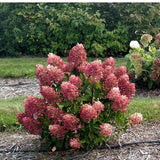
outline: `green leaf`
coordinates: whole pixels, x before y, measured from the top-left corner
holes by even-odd
[[[63,140],[57,140],[56,143],[56,147],[57,147],[61,148],[63,145]]]
[[[102,88],[99,82],[97,82],[93,84],[93,88],[100,89]]]
[[[129,60],[128,59],[126,66],[128,71],[130,69],[131,65],[131,61]]]
[[[141,44],[142,44],[144,48],[148,47],[148,45],[149,45],[147,41],[143,40],[141,40]]]
[[[129,60],[130,58],[130,54],[126,54],[128,55],[125,55],[125,59]],[[132,53],[132,52],[131,51],[131,53]]]
[[[148,88],[151,89],[153,85],[153,81],[149,81],[148,84]]]
[[[82,90],[86,91],[87,87],[91,84],[89,83],[91,82],[87,81],[83,88],[85,88]]]
[[[83,83],[84,83],[86,79],[85,80],[85,76],[84,73],[80,73],[80,77]]]
[[[57,104],[60,109],[63,109],[64,105],[60,104]]]
[[[69,101],[65,101],[61,104],[66,107],[67,106],[69,106],[73,103]]]
[[[118,124],[122,126],[124,125],[124,118],[123,113],[119,112],[117,112],[115,117],[115,121],[117,125]]]
[[[88,101],[91,97],[92,96],[88,95],[84,94],[86,95],[81,96],[81,100],[84,101]]]
[[[23,38],[22,31],[18,28],[14,28],[13,31],[16,39],[20,44],[23,40]]]
[[[96,101],[100,96],[100,90],[96,89],[94,91],[94,95]]]

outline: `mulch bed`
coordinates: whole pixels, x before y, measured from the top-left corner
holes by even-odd
[[[30,79],[21,78],[17,79],[0,79],[0,99],[4,99],[16,97],[20,96],[24,96],[31,95],[36,96],[40,95],[39,91],[40,91],[39,87],[39,83],[37,79]],[[150,90],[143,88],[136,88],[135,98],[136,97],[160,97],[160,89]]]
[[[0,133],[0,150],[8,150],[10,149],[14,150],[12,153],[0,153],[0,156],[2,160],[15,160],[43,160],[61,160],[72,159],[77,160],[75,159],[90,160],[159,160],[160,158],[160,144],[152,143],[147,144],[147,143],[137,145],[133,145],[117,149],[95,149],[89,152],[69,150],[68,152],[64,151],[56,151],[52,153],[44,152],[45,153],[37,152],[31,152],[27,153],[19,152],[14,152],[14,151],[19,150],[25,150],[38,149],[40,146],[40,137],[35,135],[31,135],[25,132],[19,132],[15,133],[11,132],[11,133],[7,132],[4,132]],[[140,125],[133,128],[129,128],[126,133],[120,135],[119,139],[118,141],[111,144],[112,145],[122,144],[131,142],[146,141],[160,140],[160,123],[143,123],[145,124],[140,124]]]

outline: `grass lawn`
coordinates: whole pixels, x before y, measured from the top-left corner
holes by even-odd
[[[19,112],[24,112],[24,108],[23,103],[24,97],[16,97],[18,98],[6,99],[0,99],[0,131],[6,128],[9,129],[13,129],[18,127],[19,126],[20,126],[18,122],[17,123],[16,114]]]
[[[36,64],[42,64],[46,66],[47,64],[47,58],[40,58],[25,57],[21,58],[0,58],[0,78],[17,78],[21,77],[34,78],[36,75],[36,71],[35,73],[36,68]],[[116,58],[115,57],[116,67],[127,64],[125,58]],[[89,63],[97,58],[88,58]],[[107,58],[101,58],[102,62],[103,61]],[[66,60],[66,58],[62,58],[64,59],[65,62]]]
[[[24,97],[16,97],[18,98],[6,99],[8,100],[2,99],[0,101],[0,130],[3,130],[4,128],[11,129],[16,129],[21,126],[19,124],[17,121],[16,115],[18,112],[22,112],[24,111],[24,107],[23,103]],[[148,98],[134,98],[130,105],[128,107],[128,112],[126,116],[128,116],[133,113],[138,112],[142,113],[144,119],[142,120],[145,121],[151,121],[153,122],[160,121],[160,99],[158,98],[154,99]]]
[[[128,110],[128,115],[132,114],[133,113],[138,112],[142,113],[143,117],[143,120],[146,121],[151,121],[153,122],[160,121],[160,98],[134,98],[130,104],[129,103]]]
[[[0,78],[12,78],[25,77],[32,78],[30,77],[35,77],[35,74],[36,64],[41,64],[45,65],[47,64],[46,59],[47,58],[35,58],[29,57],[26,57],[22,58],[1,58],[0,61]]]

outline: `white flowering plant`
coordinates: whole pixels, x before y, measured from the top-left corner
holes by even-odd
[[[133,50],[134,49],[140,48],[140,45],[138,41],[137,41],[134,40],[130,42],[130,46]]]
[[[120,131],[125,131],[130,124],[136,125],[141,122],[142,115],[131,116],[130,119],[126,117],[127,109],[128,104],[132,101],[135,91],[135,83],[130,83],[128,75],[126,73],[126,66],[121,66],[115,69],[115,60],[111,57],[107,58],[103,63],[99,60],[95,60],[89,64],[87,61],[87,54],[82,44],[78,44],[71,49],[67,58],[68,63],[66,63],[58,56],[52,53],[49,53],[47,61],[48,65],[47,67],[39,64],[36,67],[36,72],[40,87],[41,99],[33,96],[29,96],[24,100],[25,112],[21,112],[17,114],[18,122],[23,125],[26,131],[32,134],[40,135],[48,146],[55,146],[62,149],[77,148],[89,149],[106,142],[112,137],[118,136]]]
[[[160,34],[157,34],[153,40],[153,37],[149,34],[145,34],[141,36],[140,43],[137,41],[131,41],[130,44],[131,49],[129,50],[129,54],[126,55],[127,60],[127,69],[128,75],[129,75],[131,80],[137,84],[137,86],[142,87],[146,87],[150,89],[159,88],[160,86],[160,48],[159,50],[160,44]]]

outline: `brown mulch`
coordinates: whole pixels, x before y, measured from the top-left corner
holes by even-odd
[[[36,96],[40,95],[39,91],[40,91],[39,87],[39,83],[37,79],[28,79],[21,78],[17,79],[0,79],[0,99],[4,99],[16,97],[20,96],[24,96],[31,95]],[[135,97],[160,97],[160,89],[151,90],[138,88],[136,90]]]
[[[4,99],[16,97],[23,96],[23,97],[29,95],[37,96],[40,95],[39,91],[40,91],[39,87],[39,83],[37,79],[28,79],[21,78],[17,79],[0,79],[0,99]]]
[[[159,160],[160,158],[160,144],[152,143],[148,143],[150,144],[144,143],[146,144],[133,145],[117,149],[95,149],[87,153],[87,154],[83,151],[71,151],[71,150],[67,152],[60,151],[56,151],[52,153],[44,152],[46,153],[37,153],[39,152],[31,153],[33,152],[25,153],[20,152],[4,153],[0,153],[0,156],[2,160],[37,160],[62,160],[71,159],[94,160]],[[11,149],[16,150],[25,150],[38,149],[40,146],[40,137],[38,136],[27,134],[26,132],[8,133],[4,132],[0,133],[0,150],[7,150]],[[121,144],[132,142],[143,141],[147,141],[160,140],[160,123],[147,123],[143,124],[140,124],[140,125],[133,128],[129,128],[126,133],[120,135],[120,137],[118,141],[113,143],[116,145],[118,142]]]

